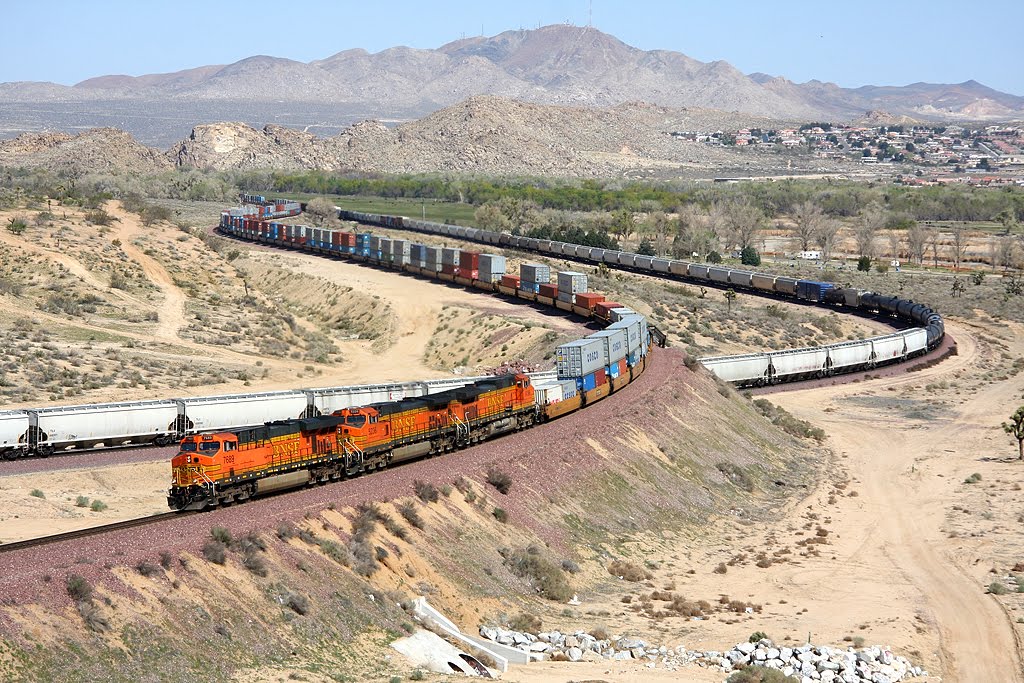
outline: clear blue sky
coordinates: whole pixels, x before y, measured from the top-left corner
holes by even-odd
[[[98,75],[162,73],[209,64],[227,64],[258,53],[309,62],[357,46],[374,52],[397,45],[431,49],[461,37],[570,21],[581,26],[588,21],[589,0],[460,0],[433,2],[426,0],[291,0],[287,2],[194,0],[7,0],[2,13],[6,27],[0,70],[0,82],[32,80],[71,84]],[[696,0],[593,0],[593,25],[640,49],[673,49],[701,61],[726,60],[745,73],[761,71],[800,82],[817,79],[851,87],[868,84],[902,85],[918,81],[955,83],[973,79],[1003,91],[1024,96],[1024,0],[998,0],[976,3],[945,0],[774,2],[769,3]]]

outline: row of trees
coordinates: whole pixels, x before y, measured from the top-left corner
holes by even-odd
[[[618,242],[637,236],[645,253],[676,258],[707,258],[712,253],[754,250],[763,230],[770,227],[767,216],[754,204],[742,197],[713,202],[706,208],[698,204],[686,204],[674,215],[661,211],[638,214],[625,209],[612,212],[568,212],[545,209],[535,202],[506,197],[479,207],[475,215],[476,224],[489,229],[519,232],[545,238],[568,240],[570,231],[580,243],[611,248]],[[944,232],[938,228],[911,221],[907,224],[894,221],[892,212],[877,201],[868,205],[853,219],[842,221],[826,214],[820,205],[812,201],[805,201],[795,206],[791,215],[792,231],[803,251],[817,248],[826,262],[835,254],[841,240],[852,240],[857,255],[869,261],[884,254],[896,259],[910,259],[922,265],[930,257],[934,265],[947,258],[958,269],[967,253],[969,232],[964,224],[955,224]],[[995,268],[1015,266],[1024,256],[1024,240],[1012,234],[990,238],[988,259]],[[788,227],[780,223],[775,227],[782,230]]]

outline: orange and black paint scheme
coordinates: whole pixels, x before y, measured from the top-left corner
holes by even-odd
[[[450,451],[502,434],[528,427],[539,419],[533,389],[529,376],[520,374],[496,377],[467,386],[427,396],[337,411],[332,415],[279,421],[240,431],[193,435],[182,439],[179,452],[172,460],[172,485],[167,496],[170,508],[197,510],[244,501],[253,496],[275,490],[332,481],[383,468],[394,462]]]

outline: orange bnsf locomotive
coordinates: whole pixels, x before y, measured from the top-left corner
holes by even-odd
[[[392,463],[462,448],[497,435],[528,427],[538,420],[538,408],[530,378],[523,374],[502,376],[428,396],[341,410],[327,416],[279,421],[242,431],[192,435],[182,440],[179,453],[172,459],[172,485],[168,495],[168,505],[175,510],[197,510],[244,501],[253,496],[283,489],[332,481],[383,468]]]

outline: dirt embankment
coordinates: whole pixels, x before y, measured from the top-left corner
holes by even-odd
[[[372,670],[401,670],[401,662],[383,663],[386,640],[379,629],[401,630],[408,619],[393,604],[402,598],[424,593],[466,628],[525,610],[539,613],[550,626],[599,619],[611,628],[640,628],[621,601],[624,585],[605,568],[612,557],[649,569],[660,583],[674,565],[710,570],[685,560],[671,563],[668,555],[698,548],[707,514],[738,515],[750,525],[786,497],[772,481],[811,482],[807,449],[758,419],[745,400],[684,369],[678,352],[659,351],[649,371],[634,385],[579,414],[486,445],[349,482],[266,499],[125,534],[42,550],[0,555],[0,586],[8,600],[2,619],[9,672],[69,680],[71,670],[122,677],[145,670],[197,674],[200,660],[207,680],[228,679],[241,665],[218,644],[231,637],[231,652],[250,652],[253,666],[266,666],[287,648],[292,667],[314,672],[318,666],[364,678]],[[236,540],[253,529],[262,540],[233,543],[222,566],[207,545],[213,526],[224,526]],[[554,578],[580,597],[584,605],[565,612],[561,593],[554,602],[538,596]],[[70,600],[64,584],[71,574],[82,575],[96,590],[91,602]],[[378,501],[389,519],[370,524],[355,508],[368,501]],[[492,466],[509,475],[513,485],[506,496],[485,482]],[[431,482],[437,489],[436,503],[412,498],[415,481]],[[34,641],[46,643],[48,656],[24,663],[19,654]],[[135,654],[114,664],[102,654],[122,645]],[[680,639],[690,630],[687,617],[669,620]],[[131,649],[140,632],[157,648]],[[356,646],[341,643],[372,642],[353,665]],[[99,631],[81,630],[85,618]],[[82,483],[97,474],[82,471]]]

